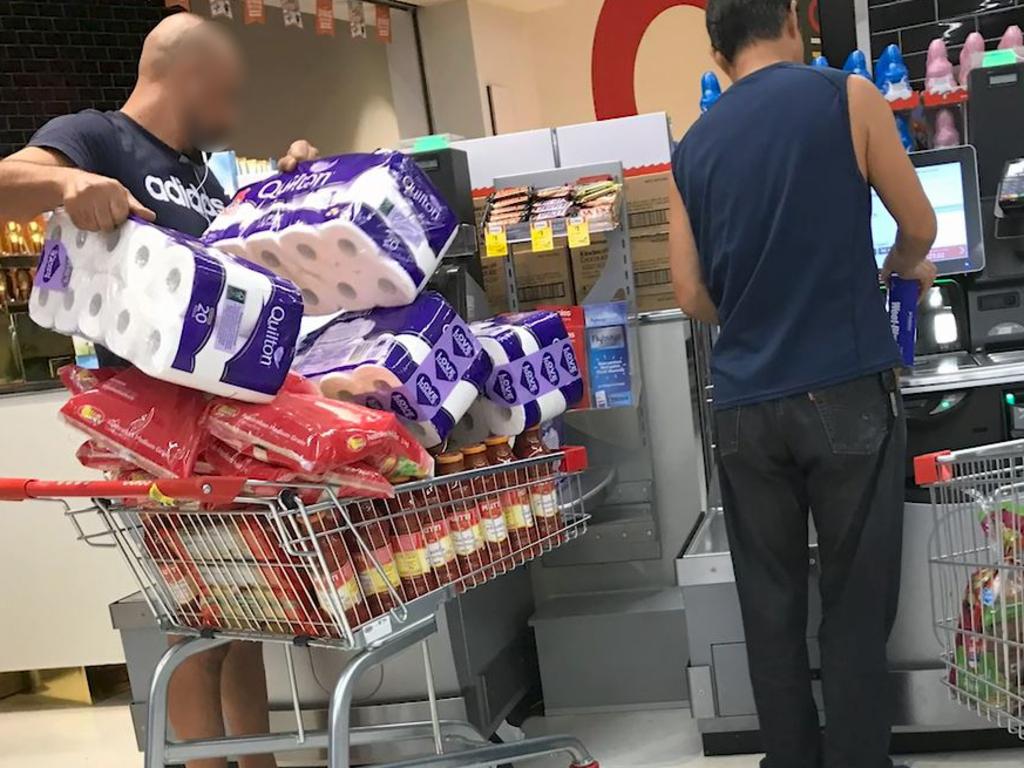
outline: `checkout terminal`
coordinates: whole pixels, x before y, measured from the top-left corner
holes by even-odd
[[[916,752],[1020,744],[1016,739],[950,701],[942,684],[941,645],[933,629],[929,552],[933,523],[928,493],[915,485],[911,459],[921,453],[978,446],[1024,436],[1024,63],[973,70],[965,124],[970,145],[911,154],[916,171],[937,214],[938,235],[930,256],[940,277],[919,306],[914,367],[903,372],[902,387],[908,426],[904,537],[900,608],[889,644],[893,698],[894,752]],[[706,511],[695,526],[676,565],[686,607],[690,656],[688,672],[693,713],[698,720],[706,754],[726,754],[759,750],[757,717],[747,663],[744,635],[716,480],[709,468]],[[873,195],[872,228],[876,257],[880,266],[896,238],[896,224],[877,197]],[[809,544],[811,599],[807,634],[812,668],[818,665],[817,631],[821,616],[816,582],[816,544],[813,532]],[[694,327],[697,381],[708,382],[708,358],[714,331]],[[712,445],[705,386],[696,402],[704,447]]]

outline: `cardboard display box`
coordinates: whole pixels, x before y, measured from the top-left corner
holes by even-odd
[[[519,307],[521,311],[533,310],[540,305],[558,304],[563,305],[571,305],[576,303],[569,252],[563,244],[560,248],[557,243],[555,250],[548,252],[534,253],[527,244],[512,246],[516,278]]]
[[[626,177],[624,186],[631,236],[666,232],[668,224],[669,192],[674,181],[671,170],[663,172]]]
[[[637,311],[648,312],[677,308],[678,304],[672,287],[668,251],[668,233],[631,238],[631,249],[637,298]]]
[[[481,260],[483,279],[483,286],[492,314],[497,314],[509,311],[508,296],[508,282],[506,266],[507,257],[491,258],[484,256]]]
[[[675,308],[677,304],[672,288],[668,257],[668,233],[631,237],[631,251],[635,280],[637,312],[647,312]],[[600,277],[607,263],[608,257],[607,241],[602,237],[595,237],[589,247],[572,250],[572,267],[574,284],[579,301],[584,304],[592,300],[588,296]],[[614,296],[615,300],[623,300],[626,296]]]

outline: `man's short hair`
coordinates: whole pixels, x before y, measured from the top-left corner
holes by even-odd
[[[708,0],[706,8],[706,24],[713,49],[718,52],[728,61],[732,61],[738,52],[755,41],[776,39],[781,35],[790,6],[790,0]]]

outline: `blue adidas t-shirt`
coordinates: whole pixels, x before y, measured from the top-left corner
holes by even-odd
[[[155,212],[157,225],[194,236],[201,235],[228,200],[215,175],[194,159],[170,147],[123,113],[116,111],[104,112],[85,110],[78,113],[55,118],[43,126],[30,140],[29,145],[59,151],[80,169],[115,179],[125,186],[139,202]]]

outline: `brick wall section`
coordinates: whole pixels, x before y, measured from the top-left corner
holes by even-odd
[[[895,43],[900,45],[912,80],[918,85],[923,83],[927,47],[933,38],[944,37],[953,63],[958,62],[960,48],[970,32],[979,31],[990,44],[1001,37],[1006,27],[1015,24],[1024,28],[1024,0],[891,0],[868,0],[872,50],[872,58],[877,58],[887,44]]]
[[[87,108],[105,110],[118,108],[125,101],[135,81],[139,53],[144,37],[166,14],[162,0],[42,0],[36,1],[0,0],[0,157],[21,148],[34,132],[50,118]]]

